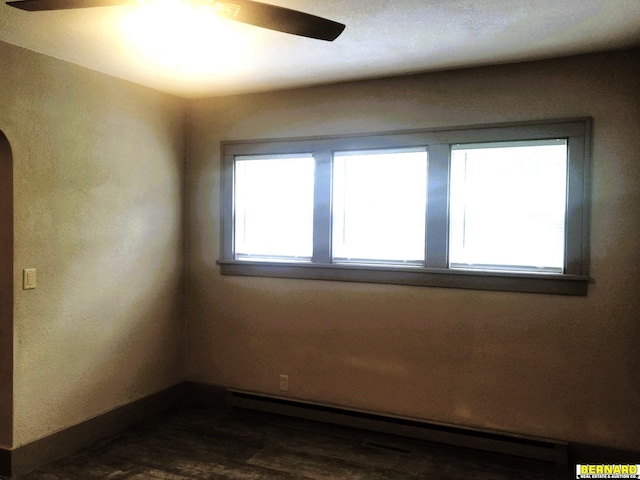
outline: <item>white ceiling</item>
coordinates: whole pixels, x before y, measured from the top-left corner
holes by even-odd
[[[410,73],[551,57],[640,46],[640,0],[261,0],[266,2],[332,19],[348,25],[342,35],[333,42],[314,40],[200,15],[197,24],[181,30],[181,16],[175,12],[166,17],[154,17],[138,5],[45,12],[25,12],[0,3],[0,40],[176,95],[190,98],[260,91]],[[147,50],[132,40],[132,36],[146,36]]]

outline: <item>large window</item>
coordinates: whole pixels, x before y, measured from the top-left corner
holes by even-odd
[[[332,197],[332,259],[334,263],[379,264],[404,264],[423,265],[425,255],[425,232],[427,177],[427,150],[423,148],[419,151],[377,150],[362,152],[336,152],[333,156]]]
[[[564,273],[564,253],[567,170],[567,142],[563,139],[525,142],[508,142],[467,145],[457,145],[452,148],[449,205],[450,210],[449,263],[450,268],[466,268],[484,270],[544,271]]]
[[[235,163],[235,183],[234,187],[235,215],[234,235],[235,243],[235,259],[266,259],[290,261],[297,260],[311,260],[313,249],[313,217],[314,163],[312,155],[289,155],[261,156],[237,156]]]
[[[223,252],[219,262],[223,274],[403,284],[427,286],[586,295],[588,284],[588,205],[590,121],[584,120],[537,123],[349,136],[223,143],[224,162],[223,207]]]

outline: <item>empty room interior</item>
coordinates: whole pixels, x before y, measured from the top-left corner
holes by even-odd
[[[2,2],[0,14],[0,477],[12,477],[79,449],[185,399],[220,406],[233,401],[268,409],[336,413],[339,424],[349,417],[467,436],[556,444],[570,470],[578,463],[640,462],[640,0],[521,0],[273,1],[264,9],[256,2],[191,2],[195,17],[173,7],[158,14],[153,4],[83,0],[68,8],[69,0],[28,0],[53,9],[30,11]],[[332,40],[288,30],[281,20],[337,28]],[[511,163],[484,159],[493,151],[514,154]]]

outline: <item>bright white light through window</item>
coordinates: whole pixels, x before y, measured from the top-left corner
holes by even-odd
[[[513,270],[563,272],[564,252],[567,169],[567,146],[565,140],[532,142],[512,142],[507,144],[465,145],[452,147],[450,194],[450,229],[449,260],[451,268],[502,269]]]
[[[334,155],[333,186],[333,258],[336,263],[353,262],[362,263],[423,264],[425,252],[425,227],[427,172],[427,154],[425,148],[419,151],[388,150],[361,152],[339,152]]]
[[[240,259],[265,259],[310,260],[313,252],[314,171],[314,159],[309,155],[283,156],[248,156],[236,157],[235,168],[235,258]]]

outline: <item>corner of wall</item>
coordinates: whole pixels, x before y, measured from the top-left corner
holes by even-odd
[[[13,160],[11,148],[8,140],[2,131],[0,131],[0,448],[10,448],[13,444]]]

